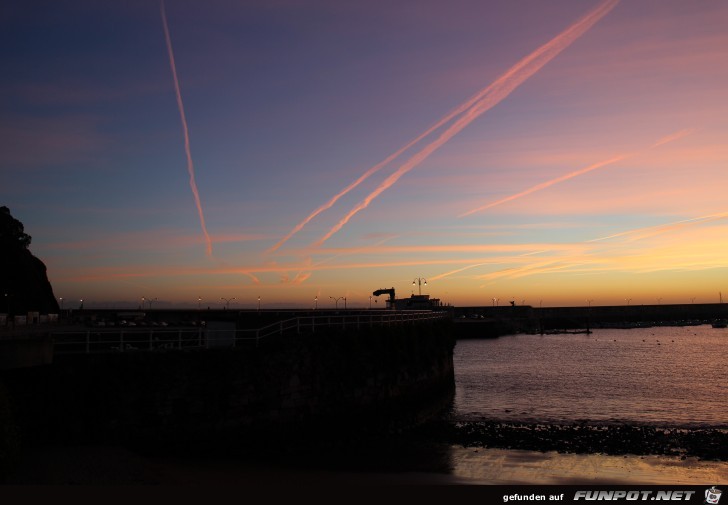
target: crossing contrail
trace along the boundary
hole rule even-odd
[[[175,89],[178,107],[180,114],[183,131],[185,152],[187,160],[187,167],[190,178],[190,185],[195,201],[203,234],[206,242],[206,252],[208,256],[212,256],[212,242],[207,230],[206,225],[198,190],[195,179],[195,172],[190,150],[190,145],[188,128],[181,95],[171,40],[167,23],[164,0],[161,0],[160,5],[165,37]]]
[[[452,110],[422,133],[380,162],[370,168],[356,180],[347,186],[328,201],[316,209],[297,225],[285,236],[268,251],[273,252],[279,248],[314,218],[322,212],[330,208],[342,197],[358,186],[372,175],[379,171],[412,147],[450,121],[459,114],[461,114],[471,107],[493,90],[498,81],[492,83]]]
[[[607,0],[554,38],[521,60],[480,93],[457,109],[462,115],[443,131],[440,136],[427,145],[403,164],[363,200],[352,209],[314,245],[320,246],[343,227],[352,217],[365,208],[384,191],[392,186],[405,174],[420,164],[434,152],[478,117],[495,106],[592,27],[597,22],[614,8],[620,0]]]

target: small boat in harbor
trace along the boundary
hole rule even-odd
[[[728,319],[716,319],[711,323],[713,328],[724,328],[728,327]]]

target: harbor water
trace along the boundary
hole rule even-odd
[[[591,333],[535,335],[525,334],[504,336],[496,339],[478,339],[458,340],[454,352],[456,390],[452,414],[455,419],[464,421],[491,420],[562,423],[587,422],[622,423],[694,427],[728,427],[728,329],[699,325],[617,329],[594,329]]]

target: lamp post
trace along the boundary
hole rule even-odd
[[[221,296],[221,300],[225,301],[225,309],[227,310],[228,307],[230,302],[236,299],[235,297],[229,298],[230,299],[222,297]]]
[[[421,294],[421,284],[422,286],[423,282],[426,287],[427,283],[426,279],[417,277],[419,278],[414,279],[412,285],[414,286],[416,283],[418,286],[418,290],[420,296]]]
[[[80,305],[79,310],[82,310],[83,308],[83,304],[84,300],[82,299],[80,299]]]
[[[372,297],[370,294],[369,299],[369,308],[371,311],[372,306],[371,308],[372,301]]]
[[[59,297],[60,305],[61,313],[63,310],[63,297]]]
[[[335,298],[331,296],[328,298],[330,298],[335,301],[335,306],[337,310],[338,308],[338,300],[343,299],[345,298],[343,297],[339,297]]]
[[[314,300],[314,310],[318,309],[317,308],[318,297],[316,296]]]
[[[152,307],[152,303],[157,300],[156,296],[154,299],[147,300],[149,305],[149,306],[150,311]]]
[[[202,298],[198,296],[198,311],[201,310],[201,302]]]
[[[259,295],[257,298],[257,311],[260,312],[260,308],[261,298]]]
[[[344,308],[346,311],[347,306],[346,308],[346,304],[347,298],[345,297],[343,297],[344,303]]]

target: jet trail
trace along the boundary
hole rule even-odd
[[[721,213],[686,219],[670,223],[648,227],[630,230],[603,237],[597,238],[586,242],[595,242],[608,240],[621,237],[628,237],[629,241],[640,240],[652,237],[657,235],[674,231],[695,224],[705,223],[728,218],[728,211]]]
[[[583,168],[544,182],[518,193],[470,210],[458,215],[459,218],[467,216],[519,198],[540,190],[547,188],[553,185],[602,167],[621,161],[636,154],[629,154],[619,155],[607,160],[599,162]],[[695,130],[689,129],[684,129],[660,139],[653,144],[649,149],[653,149],[674,141],[678,140],[692,133]]]
[[[602,167],[618,162],[626,158],[628,155],[620,155],[613,158],[593,164],[584,168],[572,172],[539,184],[516,194],[503,198],[499,200],[471,210],[456,216],[459,217],[464,217],[513,200],[540,190],[544,189],[553,185]]]
[[[462,113],[472,106],[485,96],[496,85],[493,83],[480,91],[451,111],[422,133],[383,160],[369,169],[357,179],[338,193],[327,202],[319,207],[297,225],[284,237],[277,243],[269,249],[269,252],[274,252],[320,213],[330,208],[342,197],[358,186],[372,175],[386,166],[405,152],[458,115]]]
[[[607,0],[588,14],[551,40],[521,60],[484,90],[476,96],[473,105],[464,105],[455,110],[462,111],[463,115],[452,124],[436,139],[419,151],[387,178],[372,192],[349,212],[314,245],[319,246],[337,232],[356,214],[367,207],[379,195],[394,184],[405,174],[420,164],[434,152],[478,117],[495,106],[587,31],[616,6],[619,0]]]
[[[190,150],[190,145],[188,128],[177,74],[171,39],[168,27],[164,3],[164,0],[161,0],[160,5],[165,37],[175,89],[177,102],[182,124],[184,139],[184,144],[187,161],[187,167],[190,178],[190,185],[195,201],[202,229],[206,243],[206,252],[208,257],[212,257],[212,242],[207,230],[201,203],[195,179],[195,172]]]

